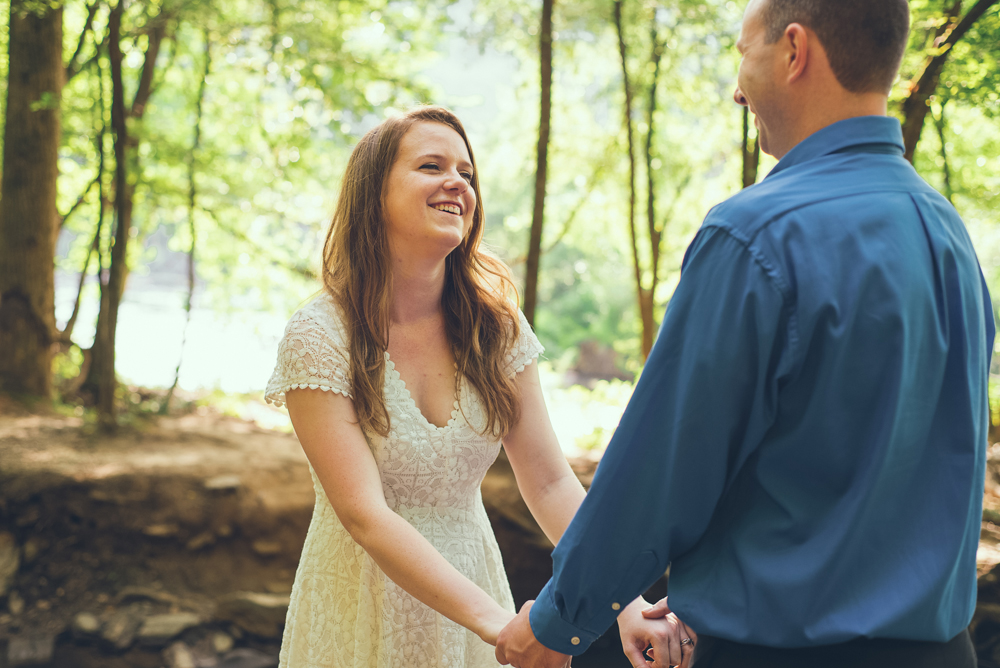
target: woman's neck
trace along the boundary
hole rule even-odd
[[[442,310],[442,298],[445,280],[445,261],[420,262],[408,257],[406,261],[393,262],[392,299],[389,310],[390,322],[394,324],[403,324],[439,315]]]

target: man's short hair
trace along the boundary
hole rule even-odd
[[[909,10],[907,0],[765,0],[762,16],[768,44],[779,40],[790,23],[798,23],[816,33],[825,50],[835,77],[844,88],[855,93],[880,92],[889,93],[897,75],[906,45],[909,29]]]

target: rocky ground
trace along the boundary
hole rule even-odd
[[[273,668],[296,562],[312,510],[313,496],[305,459],[293,436],[203,409],[190,415],[139,421],[112,438],[100,435],[77,417],[0,413],[0,668],[35,665],[62,668]],[[505,458],[499,459],[483,483],[483,497],[497,533],[517,603],[533,597],[550,575],[549,545],[526,511]],[[973,626],[983,666],[1000,666],[1000,568],[1000,477],[990,476],[987,493],[987,514],[980,553],[980,603]],[[627,666],[613,629],[585,655],[573,661],[576,668]],[[592,478],[596,462],[582,458],[571,463],[585,484]],[[648,596],[659,598],[666,590],[662,580]]]

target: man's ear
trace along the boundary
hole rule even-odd
[[[793,23],[788,25],[783,36],[783,40],[786,50],[784,62],[787,75],[787,83],[793,83],[802,77],[808,65],[810,40],[808,32],[801,24]]]

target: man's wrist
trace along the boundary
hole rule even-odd
[[[529,621],[532,631],[539,643],[556,652],[569,655],[578,655],[584,652],[600,635],[581,629],[566,621],[561,617],[553,599],[552,592],[553,584],[551,579],[539,595],[532,607],[529,614]]]

